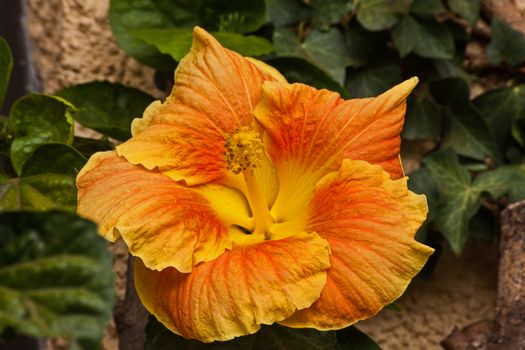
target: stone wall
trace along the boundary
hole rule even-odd
[[[439,342],[456,326],[460,327],[481,319],[492,317],[495,300],[497,263],[495,246],[478,243],[469,246],[461,257],[456,257],[448,251],[443,253],[436,270],[431,279],[414,281],[407,292],[398,302],[402,312],[385,310],[376,317],[359,323],[359,327],[377,340],[385,350],[409,349],[414,350],[420,349],[429,350],[440,349]],[[153,71],[128,57],[118,47],[112,35],[107,18],[109,0],[28,0],[28,25],[33,44],[34,56],[42,81],[42,86],[47,93],[71,85],[96,80],[106,80],[123,83],[140,89],[160,98],[163,94],[153,85]],[[106,349],[115,349],[116,342],[106,342]]]

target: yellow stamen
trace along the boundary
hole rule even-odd
[[[246,188],[246,196],[255,222],[254,229],[252,233],[256,235],[264,235],[265,239],[270,239],[270,227],[274,222],[257,181],[254,175],[254,169],[258,167],[264,152],[264,147],[258,133],[247,127],[241,127],[232,134],[226,136],[225,149],[225,155],[227,163],[227,169],[231,171],[235,174],[242,174],[243,176]]]

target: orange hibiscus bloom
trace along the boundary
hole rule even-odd
[[[344,100],[336,93],[299,84],[290,84],[274,69],[259,61],[243,57],[224,48],[204,30],[195,27],[192,51],[181,61],[175,73],[175,87],[165,102],[155,102],[132,125],[133,137],[112,152],[96,153],[78,175],[78,212],[98,223],[101,234],[111,242],[122,237],[136,258],[135,273],[137,291],[146,308],[174,333],[206,342],[224,340],[256,332],[262,324],[278,323],[291,327],[312,327],[324,330],[341,328],[373,315],[400,296],[433,250],[412,238],[428,213],[425,197],[408,191],[399,158],[400,137],[406,106],[406,98],[417,83],[417,78],[410,79],[375,98]]]

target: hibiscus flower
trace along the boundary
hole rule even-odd
[[[300,84],[289,84],[279,72],[262,62],[241,56],[223,47],[203,29],[195,28],[192,49],[176,69],[174,90],[165,102],[155,101],[132,125],[132,137],[113,151],[94,154],[78,176],[78,213],[98,223],[101,234],[112,242],[122,237],[135,257],[135,284],[140,298],[147,309],[172,331],[182,336],[208,342],[254,333],[264,324],[278,323],[291,327],[311,327],[323,330],[339,329],[371,316],[401,295],[434,250],[414,240],[415,233],[425,219],[427,211],[426,198],[408,191],[399,157],[400,137],[406,106],[406,98],[417,83],[417,78],[409,79],[375,98],[344,100],[336,93]]]

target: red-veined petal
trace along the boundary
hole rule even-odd
[[[407,190],[406,178],[391,180],[389,175],[381,167],[361,161],[344,160],[339,171],[328,174],[319,182],[310,206],[309,219],[307,230],[315,231],[328,240],[331,251],[331,267],[328,271],[326,285],[319,299],[308,309],[299,311],[282,324],[293,327],[312,327],[325,330],[343,328],[357,321],[374,315],[386,305],[391,303],[403,293],[410,281],[422,268],[433,249],[413,240],[415,233],[425,219],[427,211],[426,198],[422,195],[417,195]]]
[[[190,186],[223,178],[226,168],[224,153],[225,134],[230,133],[241,126],[252,126],[254,122],[252,115],[255,107],[261,98],[262,84],[265,80],[286,81],[280,74],[263,63],[255,63],[221,46],[211,35],[201,28],[195,27],[192,50],[180,63],[175,74],[175,85],[171,94],[164,103],[154,102],[145,112],[143,118],[135,120],[132,125],[133,138],[117,147],[118,153],[134,164],[141,164],[150,170],[156,168],[176,180],[183,180]]]
[[[400,145],[400,133],[402,129],[406,107],[406,98],[418,82],[416,77],[396,86],[375,98],[343,100],[337,93],[326,90],[320,90],[301,84],[283,84],[272,82],[266,82],[263,87],[263,97],[254,113],[265,129],[270,156],[278,169],[281,189],[272,213],[283,220],[288,220],[302,212],[312,193],[315,183],[328,172],[336,170],[344,159],[364,160],[370,163],[380,165],[395,179],[404,176],[399,157]]]
[[[149,268],[160,270],[170,266],[184,272],[189,272],[196,263],[213,259],[233,245],[228,236],[230,221],[238,221],[250,217],[242,195],[237,195],[235,190],[217,186],[205,186],[201,189],[188,189],[161,173],[147,170],[141,166],[132,165],[114,152],[104,152],[93,155],[77,177],[78,197],[78,213],[96,222],[102,235],[111,242],[122,236],[132,254],[140,257]],[[215,211],[214,207],[229,209],[230,218],[223,217]],[[227,205],[220,200],[228,200]]]
[[[281,240],[268,240],[258,244],[246,246],[226,252],[215,260],[197,265],[190,274],[183,274],[171,268],[159,272],[147,269],[138,259],[135,265],[135,283],[138,294],[146,308],[162,322],[170,330],[187,338],[191,338],[206,342],[217,340],[228,340],[234,337],[254,333],[259,329],[261,324],[270,324],[284,319],[295,311],[310,306],[319,296],[326,282],[326,270],[329,266],[329,249],[326,241],[314,233],[303,233]]]

